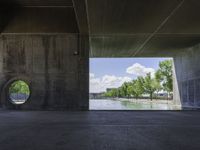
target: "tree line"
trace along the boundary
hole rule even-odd
[[[169,60],[161,61],[159,64],[159,68],[156,72],[154,76],[154,77],[150,74],[152,73],[147,73],[146,76],[140,76],[130,82],[126,82],[122,84],[123,85],[118,88],[114,88],[104,94],[106,98],[107,97],[124,97],[128,98],[133,97],[137,99],[141,97],[142,97],[143,94],[148,94],[150,99],[152,100],[153,98],[154,93],[158,93],[163,90],[163,91],[167,92],[167,99],[173,89],[173,85],[172,68],[172,61],[171,59]]]
[[[27,83],[21,80],[16,80],[18,81],[13,82],[9,88],[9,94],[15,93],[16,94],[24,94],[29,95],[30,93],[29,86],[26,84]]]

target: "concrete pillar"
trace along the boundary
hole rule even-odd
[[[174,62],[173,60],[173,64],[172,68],[173,66],[172,72],[173,70],[173,101],[174,105],[181,105],[181,101],[180,96],[178,83],[177,78],[175,67]]]
[[[197,45],[195,46],[182,51],[181,53],[177,54],[174,58],[174,63],[176,72],[178,87],[178,91],[180,92],[175,92],[175,97],[176,97],[180,96],[182,107],[186,109],[190,108],[194,109],[196,108],[200,108],[200,65],[199,61],[200,55],[200,45]]]

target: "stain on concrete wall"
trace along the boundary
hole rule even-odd
[[[88,89],[89,81],[88,82],[89,63],[88,36],[84,37],[77,34],[2,34],[0,37],[0,82],[1,94],[2,92],[1,101],[1,105],[10,108],[16,108],[13,104],[9,103],[8,98],[6,95],[7,90],[6,83],[14,78],[21,78],[25,77],[30,83],[31,95],[28,101],[24,104],[17,108],[24,109],[61,109],[88,110],[88,95],[89,87]],[[74,51],[79,51],[79,55],[74,55]]]

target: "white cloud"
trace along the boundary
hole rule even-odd
[[[121,86],[124,82],[128,82],[132,80],[130,77],[126,76],[121,77],[113,75],[105,75],[101,77],[96,77],[94,73],[90,73],[90,93],[97,93],[106,91],[107,88],[117,88]],[[138,63],[136,63],[126,69],[126,71],[129,75],[130,74],[137,76],[144,76],[148,73],[152,73],[151,74],[153,77],[155,73],[155,70],[152,68],[148,68]]]
[[[94,78],[95,74],[94,76],[94,73],[90,73],[89,76],[90,74],[90,78]]]
[[[107,88],[116,88],[121,86],[124,82],[128,82],[132,80],[130,77],[119,77],[112,75],[104,75],[103,77],[99,78],[95,78],[95,75],[90,75],[90,93],[97,93],[106,91]]]
[[[126,71],[128,74],[132,74],[138,76],[144,76],[148,73],[152,73],[151,74],[153,77],[155,73],[155,69],[151,68],[148,68],[138,63],[136,63],[126,69]]]

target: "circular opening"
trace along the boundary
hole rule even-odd
[[[21,80],[16,80],[18,81],[15,81],[10,85],[9,90],[9,94],[10,100],[13,104],[17,104],[16,105],[25,103],[28,99],[30,95],[30,91],[29,87],[27,83]]]

